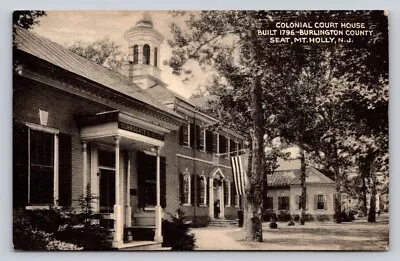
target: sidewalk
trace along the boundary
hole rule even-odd
[[[250,250],[249,247],[244,245],[237,241],[233,238],[226,234],[229,233],[235,232],[239,233],[243,230],[241,228],[237,228],[227,227],[223,228],[217,227],[209,227],[205,228],[194,228],[190,231],[195,234],[196,238],[196,242],[197,248],[194,250]]]

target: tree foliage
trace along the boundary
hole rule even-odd
[[[21,27],[25,29],[31,29],[35,26],[39,24],[39,18],[47,15],[45,11],[33,10],[17,10],[13,12],[13,24]]]
[[[101,39],[93,41],[88,43],[80,41],[75,42],[68,46],[69,50],[90,60],[98,64],[106,67],[117,72],[121,69],[124,61],[124,57],[117,44],[117,43],[106,37]]]

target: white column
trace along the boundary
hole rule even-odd
[[[120,203],[120,136],[115,136],[115,197],[114,214],[113,212],[114,218],[114,238],[113,243],[114,247],[118,247],[122,244],[123,240],[123,228],[122,211]]]
[[[83,141],[82,143],[83,151],[83,171],[82,178],[83,176],[82,185],[82,190],[84,198],[86,196],[87,184],[88,184],[87,179],[87,141]]]
[[[162,225],[161,220],[162,216],[161,216],[160,195],[160,149],[158,146],[156,149],[157,164],[156,167],[156,198],[157,200],[155,210],[155,222],[156,227],[155,232],[154,241],[158,242],[162,242],[163,241],[162,232]]]
[[[220,208],[220,219],[224,219],[225,202],[224,201],[224,186],[225,188],[224,184],[225,180],[224,179],[221,183],[221,185],[219,187],[219,192]]]
[[[131,213],[132,211],[130,203],[130,189],[131,171],[131,151],[129,151],[128,154],[127,170],[126,181],[126,207],[125,205],[126,212],[125,210],[126,216],[126,227],[131,227]]]
[[[213,186],[213,179],[211,176],[209,179],[209,217],[212,219],[214,219],[214,203]]]
[[[54,201],[53,202],[54,206],[58,206],[59,194],[59,143],[58,134],[55,134],[54,137],[54,181],[53,199]]]

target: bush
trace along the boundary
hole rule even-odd
[[[211,220],[212,219],[208,216],[195,216],[197,217],[193,217],[189,220],[191,220],[191,227],[195,228],[206,227],[210,224]]]
[[[303,218],[305,222],[309,222],[314,221],[314,216],[310,214],[308,214],[306,213]]]
[[[321,222],[330,221],[330,217],[327,215],[318,215],[317,218],[317,220]]]
[[[269,224],[269,228],[272,229],[277,229],[278,227],[277,223],[276,222],[272,222]]]
[[[291,220],[288,222],[288,226],[294,226],[295,224],[293,220]]]
[[[341,213],[341,221],[344,222],[350,222],[354,220],[355,219],[354,214],[353,210],[352,212],[351,210],[348,214],[344,211],[342,212]]]
[[[162,225],[162,231],[164,240],[162,245],[166,247],[171,247],[171,250],[177,250],[184,251],[193,250],[195,247],[195,239],[194,234],[190,234],[189,231],[191,224],[191,222],[186,219],[182,210],[178,209],[177,212],[177,216],[171,215],[170,213],[171,221],[167,220],[163,220]]]
[[[275,222],[277,221],[277,217],[276,213],[272,210],[267,210],[263,213],[262,217],[263,221],[268,222]]]
[[[292,219],[291,215],[289,211],[280,211],[277,216],[278,221],[285,222],[287,222],[291,220]]]
[[[298,214],[296,214],[292,216],[292,220],[296,222],[299,222],[300,220],[300,215]]]

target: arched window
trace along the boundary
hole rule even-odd
[[[146,44],[143,47],[143,64],[150,64],[150,46]]]
[[[181,204],[188,205],[190,204],[191,200],[191,178],[189,173],[185,172],[186,173],[180,174],[180,185],[179,183],[180,191],[180,200]]]
[[[138,55],[139,57],[138,50],[138,45],[135,45],[133,48],[133,64],[138,64]]]
[[[158,50],[155,46],[154,51],[154,66],[156,66],[157,68],[158,62]]]
[[[230,200],[231,202],[230,198],[231,190],[230,192],[231,188],[230,183],[228,180],[225,180],[224,183],[224,202],[225,206],[230,206]]]
[[[207,195],[206,191],[207,187],[207,181],[206,177],[202,175],[203,176],[200,176],[199,193],[199,201],[201,205],[206,205],[207,203]]]

